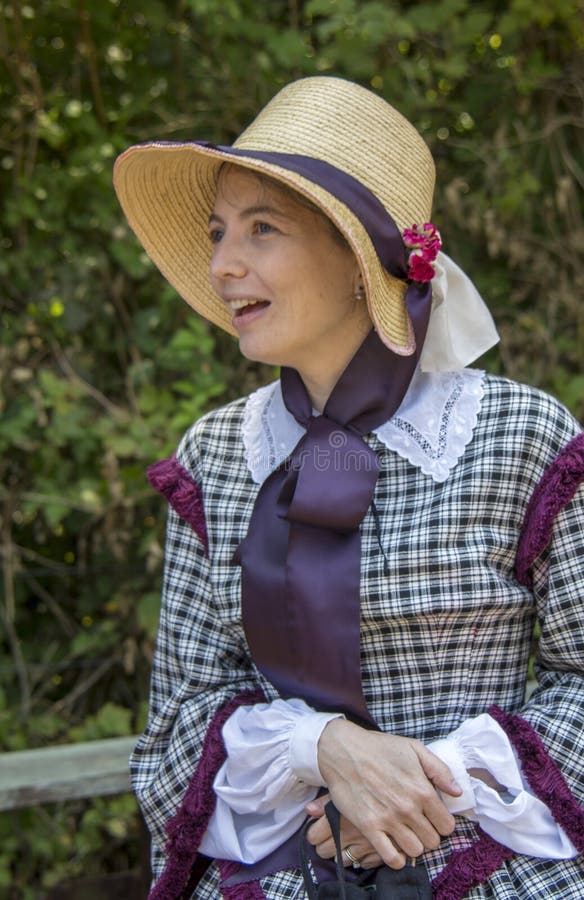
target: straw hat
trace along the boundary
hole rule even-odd
[[[209,216],[214,204],[218,170],[227,161],[266,174],[296,190],[317,205],[335,223],[353,249],[360,264],[371,317],[383,341],[398,354],[410,355],[416,347],[404,300],[407,285],[384,269],[366,227],[352,207],[322,178],[292,170],[285,156],[274,159],[274,154],[288,154],[323,163],[326,170],[359,182],[388,213],[400,232],[430,217],[436,169],[428,148],[414,127],[382,98],[359,85],[338,78],[317,76],[294,81],[278,92],[230,148],[201,143],[150,143],[131,147],[116,160],[113,184],[130,226],[163,275],[196,311],[232,334],[231,313],[211,287],[209,277],[211,246],[208,235]]]

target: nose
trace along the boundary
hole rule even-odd
[[[224,234],[220,241],[214,244],[209,267],[211,279],[219,281],[224,279],[235,278],[241,278],[247,273],[248,267],[246,263],[240,242],[237,239]]]

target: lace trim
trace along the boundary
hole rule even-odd
[[[270,429],[265,426],[265,420],[268,408],[272,402],[272,397],[276,383],[272,383],[258,389],[249,396],[245,404],[242,425],[242,435],[245,451],[246,463],[254,480],[259,481],[254,473],[263,471],[264,467],[269,471],[276,468],[276,458],[273,452],[272,439]],[[261,480],[265,480],[266,475]]]
[[[519,543],[516,559],[516,574],[519,582],[531,588],[533,583],[530,567],[550,542],[554,521],[557,515],[569,502],[584,479],[584,433],[581,433],[566,445],[545,471],[530,500],[525,517],[525,523]]]
[[[417,372],[402,404],[394,417],[374,432],[388,449],[397,453],[438,483],[445,481],[460,458],[471,439],[477,422],[478,414],[484,394],[484,371],[467,369],[459,372],[445,373],[427,373]]]
[[[418,370],[396,415],[373,432],[389,451],[395,452],[437,482],[445,481],[472,438],[484,393],[484,371],[466,369],[459,372],[424,373]],[[274,382],[252,393],[245,404],[242,432],[246,463],[254,481],[260,485],[290,454],[304,433],[302,428],[287,411],[282,396],[280,382]]]
[[[167,822],[166,831],[169,838],[166,846],[167,860],[164,871],[150,892],[148,900],[179,900],[189,882],[191,871],[195,862],[199,845],[215,808],[216,798],[213,788],[214,777],[226,758],[226,752],[222,736],[222,727],[238,706],[265,702],[265,697],[261,691],[245,691],[233,698],[214,715],[206,734],[199,762],[187,789],[178,812]]]
[[[287,410],[282,397],[280,381],[277,381],[260,388],[249,396],[245,405],[242,427],[242,437],[244,445],[246,464],[254,481],[260,485],[287,458],[305,432]]]

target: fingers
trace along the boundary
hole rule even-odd
[[[456,796],[461,793],[447,766],[418,741],[398,736],[367,731],[345,720],[336,719],[326,725],[319,740],[318,751],[319,766],[336,806],[353,825],[364,840],[363,851],[367,845],[390,867],[399,868],[404,865],[406,856],[417,857],[425,851],[437,849],[442,837],[451,833],[455,826],[455,819],[447,810],[437,790]],[[330,837],[321,820],[315,826],[314,841],[321,845]],[[335,851],[328,845],[325,851],[330,857]]]
[[[340,839],[341,845],[345,850],[349,848],[351,854],[360,864],[364,868],[373,868],[381,864],[381,859],[372,846],[351,822],[342,816],[341,820]],[[322,858],[327,859],[336,858],[336,849],[327,818],[323,817],[320,821],[313,823],[307,833],[307,840],[313,844],[318,855]],[[343,852],[342,865],[348,866],[353,864],[353,860]]]
[[[442,837],[451,834],[455,827],[455,819],[447,809],[431,783],[412,785],[407,796],[396,797],[394,801],[394,811],[395,823],[390,832],[397,842],[409,856],[418,856],[421,851],[415,852],[415,848],[411,844],[411,838],[407,833],[408,828],[416,835],[426,850],[433,850],[438,848]],[[400,830],[400,822],[404,829],[404,834]]]
[[[395,853],[401,851],[407,856],[417,857],[427,850],[436,850],[440,845],[442,836],[449,834],[455,829],[455,818],[447,811],[432,785],[428,781],[412,783],[408,789],[393,794],[391,807],[379,808],[371,807],[359,809],[359,828],[388,865],[397,868]]]
[[[386,833],[381,833],[371,841],[375,851],[376,851],[382,862],[391,868],[398,869],[403,868],[406,862],[406,855],[393,841]],[[408,852],[407,855],[415,855]]]
[[[315,818],[322,816],[324,813],[326,804],[330,801],[330,795],[327,793],[313,799],[313,800],[306,804],[304,808],[308,816]]]
[[[412,805],[412,809],[402,811],[403,818],[414,830],[424,844],[426,849],[437,849],[440,843],[441,838],[452,833],[455,828],[455,818],[447,809],[432,784],[429,783],[421,789],[418,794],[414,792],[408,799]]]
[[[307,815],[312,818],[318,818],[321,820],[313,824],[307,831],[307,838],[309,842],[315,846],[323,843],[331,834],[330,827],[325,815],[325,807],[331,796],[327,793],[315,798],[306,804],[304,808]]]
[[[374,868],[384,863],[395,869],[401,869],[406,864],[406,854],[396,847],[387,835],[380,835],[375,848],[361,836],[358,840],[350,842],[343,840],[341,842],[344,848],[349,847],[352,855],[358,860],[361,868]],[[334,841],[330,838],[315,846],[315,850],[320,857],[326,859],[336,858],[336,851]],[[343,852],[342,864],[346,867],[352,865],[351,859]]]
[[[397,843],[384,832],[378,831],[374,839],[374,843],[370,843],[358,829],[343,815],[341,821],[340,842],[345,851],[349,847],[352,856],[359,860],[360,866],[365,869],[374,868],[384,863],[395,869],[400,869],[405,865],[407,857],[417,857],[430,847],[423,844],[411,829],[401,829],[401,843]],[[313,844],[318,855],[324,859],[336,859],[336,849],[327,818],[323,817],[317,822],[313,823],[307,833],[308,842]],[[432,848],[438,847],[441,838],[434,830],[427,840],[432,842]],[[343,853],[342,865],[347,866],[353,865],[350,857]]]
[[[370,848],[364,849],[357,844],[349,844],[343,851],[342,864],[346,867],[350,866],[354,868],[369,869],[376,868],[382,864],[381,858]]]
[[[358,868],[360,867],[360,857],[355,856],[352,849],[352,845],[348,845],[348,846],[344,848],[342,852],[343,860],[342,860],[344,865],[346,856],[347,863],[352,865],[353,867]],[[356,846],[354,850],[357,850]]]
[[[370,844],[364,844],[362,841],[349,843],[344,849],[342,856],[342,863],[344,867],[357,867],[365,869],[371,869],[376,868],[384,862]],[[318,855],[324,859],[336,859],[335,847],[333,841],[327,841],[316,846],[315,849]],[[358,862],[357,866],[354,865],[354,859]],[[347,850],[349,850],[351,855],[348,855]]]
[[[309,828],[307,832],[307,840],[314,845],[318,855],[324,858],[333,858],[337,852],[327,817],[323,817]],[[363,848],[363,853],[370,852],[374,849],[358,830],[342,815],[340,831],[340,843],[343,848],[349,846]]]
[[[330,840],[333,849],[329,856],[334,855],[334,842],[331,835],[330,826],[325,816],[322,816],[319,820],[311,825],[306,834],[308,842],[317,847]]]
[[[341,822],[340,841],[343,848],[349,847],[352,855],[360,861],[361,868],[373,868],[385,863],[393,868],[402,868],[406,861],[406,855],[401,848],[397,847],[387,834],[379,832],[376,838],[375,846],[367,840],[361,832],[350,822],[343,816]],[[326,817],[313,824],[307,833],[307,840],[314,845],[317,853],[321,858],[328,859],[336,858],[336,847]],[[419,855],[424,849],[413,833],[410,832],[410,846],[416,848],[416,854],[407,852],[407,855]],[[343,853],[342,865],[346,866],[351,865],[352,861]]]
[[[348,867],[354,866],[354,860],[358,861],[358,867],[365,869],[370,869],[378,867],[383,863],[382,859],[372,846],[361,838],[359,841],[355,841],[347,844],[344,848],[342,856],[342,862],[343,866]],[[324,859],[336,859],[336,855],[334,842],[332,839],[323,842],[315,846],[315,850],[320,857]],[[347,853],[347,848],[350,852],[350,857]]]
[[[360,868],[368,870],[376,868],[383,864],[381,857],[374,852],[370,852],[360,857]]]
[[[452,776],[449,768],[420,742],[414,742],[414,747],[426,776],[434,785],[437,788],[445,793],[456,797],[462,795],[462,790],[456,781]]]

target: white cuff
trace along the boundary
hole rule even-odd
[[[291,735],[289,747],[289,756],[290,766],[297,778],[307,784],[320,786],[324,786],[325,782],[318,767],[318,742],[325,727],[330,721],[336,718],[343,717],[340,713],[329,714],[313,712],[305,715],[299,716]]]
[[[318,740],[326,724],[338,714],[317,714],[300,699],[239,707],[229,718],[221,730],[228,756],[215,778],[213,786],[217,798],[215,811],[200,845],[200,851],[212,857],[235,860],[250,864],[269,854],[297,830],[305,819],[304,805],[315,797],[322,782],[317,762]]]
[[[448,738],[435,741],[426,747],[448,766],[453,777],[462,790],[462,794],[457,797],[439,792],[444,803],[453,815],[463,815],[472,820],[477,821],[475,810],[475,798],[471,778],[468,774],[459,748],[455,740]]]
[[[479,822],[484,831],[498,841],[516,852],[547,859],[565,859],[577,856],[578,852],[561,827],[555,822],[548,807],[533,795],[524,781],[513,750],[505,732],[491,716],[484,714],[465,722],[445,739],[430,743],[427,748],[448,765],[463,791],[462,797],[454,798],[441,793],[444,804],[454,814],[460,814]],[[501,793],[477,778],[468,775],[468,769],[486,769],[507,790]]]

